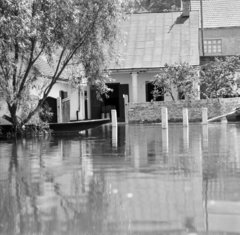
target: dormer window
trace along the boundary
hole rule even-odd
[[[222,52],[222,40],[220,39],[205,39],[204,42],[204,50],[205,54],[221,54]]]

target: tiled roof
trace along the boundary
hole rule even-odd
[[[53,76],[57,65],[57,63],[53,63],[51,66],[47,61],[47,59],[43,56],[38,58],[34,65],[42,75],[50,77]],[[63,80],[68,78],[68,73],[67,75],[66,67],[65,69],[62,73],[60,79],[61,80]]]
[[[240,0],[211,0],[207,1],[202,1],[203,7],[203,22],[204,28],[226,27],[240,27]],[[200,13],[200,1],[191,1],[191,10],[194,11],[199,11]]]
[[[53,68],[51,68],[47,62],[44,57],[39,57],[37,61],[35,62],[34,67],[36,67],[40,73],[46,76],[50,76],[48,77],[52,76],[54,71],[53,72]]]
[[[198,33],[199,23],[199,16],[197,11],[193,12],[190,12],[190,18],[181,18],[181,12],[155,13],[134,14],[130,16],[128,20],[121,25],[121,30],[126,33],[126,45],[120,44],[118,45],[118,49],[122,54],[122,60],[120,65],[111,64],[110,69],[130,69],[153,68],[163,67],[166,63],[171,64],[179,62],[180,58],[184,61],[192,65],[199,65]]]

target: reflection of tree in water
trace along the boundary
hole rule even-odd
[[[23,234],[31,232],[39,231],[40,225],[38,222],[38,217],[37,208],[33,207],[29,208],[30,204],[34,204],[35,199],[35,192],[31,191],[29,178],[27,173],[28,169],[27,167],[22,167],[19,163],[19,159],[18,155],[19,147],[23,143],[15,142],[12,143],[12,154],[10,159],[9,168],[9,173],[8,180],[1,183],[0,192],[0,232],[8,234]]]
[[[112,195],[107,186],[104,171],[92,177],[89,183],[89,187],[86,196],[86,201],[84,201],[80,192],[79,177],[73,176],[72,199],[66,196],[62,193],[60,188],[56,185],[55,189],[57,193],[61,199],[61,205],[63,208],[66,216],[66,220],[64,223],[65,230],[70,234],[79,234],[79,230],[84,235],[90,234],[92,235],[96,234],[97,235],[113,234],[121,234],[119,231],[123,230],[122,234],[126,235],[129,234],[126,229],[121,222],[122,216],[123,215],[122,210],[123,204],[116,195]],[[112,197],[118,198],[114,202],[110,199]]]
[[[45,168],[42,161],[42,157],[49,145],[49,141],[34,141],[35,147],[31,146],[31,141],[20,141],[12,143],[12,151],[9,163],[8,179],[0,182],[0,234],[43,234],[41,235],[62,234],[90,234],[94,235],[107,234],[110,230],[112,234],[118,233],[123,230],[122,234],[127,234],[128,227],[120,221],[126,221],[124,210],[124,201],[120,196],[111,194],[109,192],[107,176],[105,172],[97,172],[86,180],[82,178],[82,170],[80,167],[76,170],[71,169],[73,177],[69,182],[71,185],[71,192],[65,195],[60,184],[57,183],[53,174]],[[36,180],[30,157],[33,157],[38,171]],[[46,194],[43,188],[47,185],[50,189],[50,194]],[[36,149],[40,150],[36,153]]]

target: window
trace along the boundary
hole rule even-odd
[[[204,40],[204,52],[207,54],[217,54],[222,53],[222,40],[220,39],[208,39]]]
[[[152,83],[148,82],[146,82],[146,102],[152,102],[150,101],[154,100],[154,98],[153,93],[152,93],[154,89],[154,85]],[[160,96],[159,95],[156,99],[156,101],[164,101],[164,95]]]

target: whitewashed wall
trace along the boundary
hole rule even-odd
[[[146,82],[151,81],[157,73],[155,72],[140,72],[138,75],[138,94],[137,92],[138,98],[138,102],[146,102]],[[132,102],[133,98],[132,85],[132,77],[130,73],[112,73],[111,76],[114,80],[113,83],[128,84],[129,86],[129,102]],[[164,99],[164,101],[170,101],[172,100],[171,97],[167,96],[165,96]],[[174,91],[173,94],[175,98],[176,100],[178,96],[178,95],[176,91]]]

